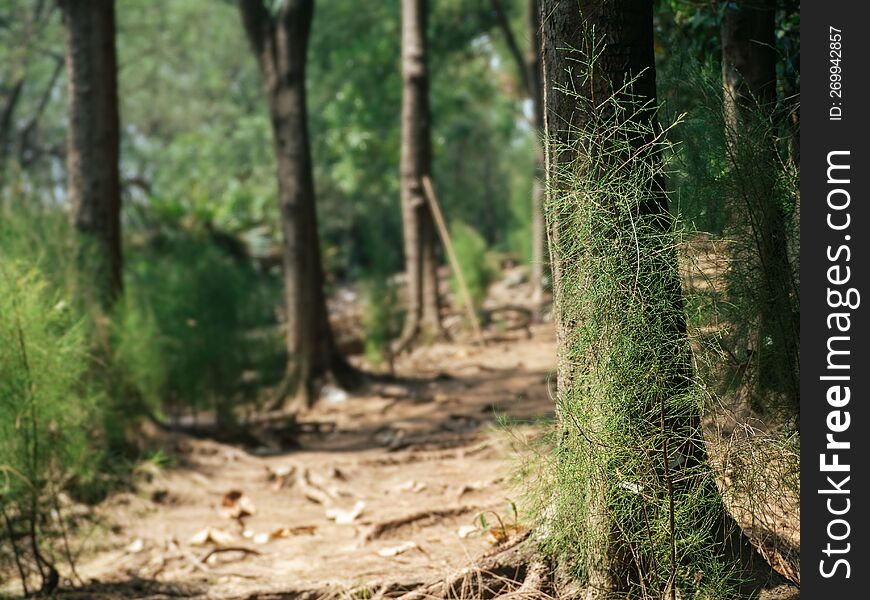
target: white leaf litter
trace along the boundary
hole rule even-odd
[[[384,548],[378,551],[378,555],[382,557],[394,557],[407,551],[419,547],[414,541],[407,541],[397,546]]]
[[[397,487],[397,490],[404,492],[409,492],[418,493],[426,489],[427,485],[423,482],[410,480]]]
[[[193,535],[188,542],[195,546],[203,546],[209,543],[212,543],[217,546],[226,546],[231,544],[235,541],[235,537],[230,533],[221,529],[208,527]]]
[[[326,384],[321,389],[321,398],[326,402],[332,404],[340,404],[346,402],[349,397],[348,393],[344,390],[330,384]]]
[[[457,534],[461,538],[466,538],[479,531],[478,530],[477,527],[469,525],[464,525],[458,528]]]
[[[338,524],[351,524],[361,515],[365,508],[365,502],[358,500],[350,511],[335,508],[331,508],[326,511],[327,518],[334,520]]]
[[[628,482],[624,481],[619,483],[619,487],[623,489],[636,494],[640,492],[642,488],[639,484],[632,482]]]

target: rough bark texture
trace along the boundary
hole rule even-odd
[[[407,312],[403,331],[399,345],[400,349],[420,338],[429,339],[441,335],[440,308],[437,273],[436,232],[432,215],[425,200],[422,182],[424,176],[431,176],[431,115],[429,103],[429,83],[426,40],[427,0],[402,0],[402,73],[403,81],[400,174],[401,200],[403,219],[405,261],[407,282]]]
[[[87,259],[96,261],[96,276],[93,283],[97,296],[107,305],[119,295],[122,285],[121,273],[122,263],[120,230],[119,127],[114,0],[94,0],[87,2],[63,0],[59,3],[63,12],[66,37],[66,59],[69,105],[69,122],[67,163],[68,175],[68,193],[73,224],[88,242],[96,243],[95,256]]]
[[[591,123],[589,111],[578,109],[578,99],[557,89],[565,85],[583,95],[594,106],[597,98],[604,99],[631,77],[638,77],[633,86],[635,98],[651,101],[655,106],[656,88],[653,48],[652,3],[644,0],[579,1],[573,0],[549,0],[544,2],[543,59],[546,90],[546,137],[548,143],[548,176],[551,193],[570,183],[558,181],[562,163],[571,164],[584,159],[572,137],[572,131],[582,131]],[[618,526],[608,513],[605,486],[596,486],[597,490],[588,492],[587,514],[577,517],[588,519],[588,532],[594,539],[607,540],[595,555],[586,557],[584,571],[587,579],[585,596],[588,600],[609,598],[628,592],[631,574],[630,564],[625,550],[616,542]],[[569,47],[580,48],[589,43],[593,34],[605,44],[595,64],[595,75],[588,83],[573,74]],[[559,255],[560,240],[571,236],[562,223],[554,222],[550,224],[552,270],[556,297],[561,299],[567,292],[560,287],[560,275],[570,268]],[[560,358],[558,382],[560,396],[572,388],[574,379],[583,375],[573,363]],[[556,311],[560,345],[565,344],[576,324],[568,321],[567,310],[561,310],[557,298]],[[667,199],[663,191],[640,210],[650,215],[667,212]],[[673,303],[682,306],[674,256],[673,274],[665,274],[673,291]],[[654,118],[653,112],[646,110],[627,117],[647,121]],[[675,340],[685,333],[685,321],[674,322]],[[652,153],[646,152],[631,160],[657,160]],[[604,423],[607,406],[600,406],[601,416],[594,421]],[[560,348],[559,357],[567,355],[566,348]],[[661,344],[673,344],[673,340],[664,339]],[[637,140],[638,147],[648,140]],[[617,157],[616,162],[621,162],[626,157]]]
[[[295,398],[297,406],[306,407],[313,405],[323,381],[334,377],[340,385],[353,385],[353,371],[337,351],[329,322],[323,286],[323,277],[317,228],[313,175],[307,124],[305,70],[308,37],[313,14],[313,0],[285,0],[273,15],[262,0],[238,0],[244,26],[260,69],[270,114],[277,167],[278,193],[283,239],[283,265],[286,299],[286,343],[289,357],[287,394]]]
[[[788,253],[788,238],[785,214],[774,193],[776,156],[775,140],[772,131],[768,132],[769,140],[764,140],[748,155],[739,140],[756,135],[756,124],[774,112],[777,99],[776,89],[775,4],[772,0],[745,0],[727,3],[721,30],[723,51],[722,62],[726,127],[730,145],[731,167],[740,185],[738,202],[748,218],[744,220],[750,224],[759,266],[760,283],[759,319],[751,350],[758,361],[758,378],[761,383],[773,381],[790,397],[795,411],[799,411],[798,349],[799,345],[799,325],[794,303],[796,296],[795,283]],[[749,168],[753,163],[762,165],[759,173]]]
[[[587,148],[573,139],[572,132],[587,130],[592,123],[590,110],[601,110],[603,100],[632,77],[631,104],[636,107],[624,117],[651,126],[655,132],[656,80],[653,46],[652,3],[646,0],[544,0],[543,56],[548,194],[558,194],[571,180],[562,180],[563,166],[581,169]],[[657,303],[654,308],[664,319],[652,345],[665,350],[661,353],[673,361],[657,383],[656,398],[684,395],[692,374],[676,253],[666,239],[648,250],[638,268],[647,282],[658,281],[659,290],[635,289],[623,301],[644,307],[648,294],[661,293],[667,304]],[[582,569],[587,579],[585,597],[596,600],[623,596],[631,591],[637,576],[630,553],[608,508],[606,485],[589,492],[584,514],[576,517],[587,521],[586,531],[595,539],[607,540],[594,556],[587,556]],[[559,344],[558,391],[560,397],[583,377],[596,376],[566,358],[566,344],[579,324],[570,320],[584,317],[568,310],[568,294],[583,292],[562,289],[562,277],[578,269],[559,255],[560,242],[572,236],[567,224],[551,218],[549,230]],[[721,541],[721,554],[726,561],[739,556],[746,581],[743,591],[756,591],[770,582],[773,576],[720,504],[715,530],[706,532]],[[667,414],[662,407],[661,430],[673,433],[681,447],[670,449],[674,456],[682,456],[681,470],[696,467],[708,459],[700,435],[700,414],[684,411],[679,414]],[[650,182],[636,215],[664,233],[669,223],[667,196],[660,176]],[[623,167],[626,161],[661,161],[649,135],[633,140],[631,155],[611,151],[606,140],[599,140],[591,151],[604,153],[598,158]],[[566,48],[587,48],[593,31],[596,39],[604,41],[589,81],[578,75]],[[670,498],[681,497],[678,490],[698,482],[672,480],[667,465],[658,477],[668,481]],[[609,407],[605,403],[592,407],[591,432],[607,420]],[[674,598],[677,594],[672,580],[666,589],[648,591],[655,596]],[[582,96],[583,109],[578,98],[558,90],[565,85]],[[663,464],[668,465],[666,446]],[[598,165],[596,172],[608,172]],[[650,411],[642,406],[639,414]]]

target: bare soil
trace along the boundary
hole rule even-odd
[[[522,332],[484,347],[467,344],[437,344],[419,349],[395,363],[400,384],[374,386],[369,394],[325,399],[301,421],[321,424],[320,431],[298,434],[296,450],[276,452],[268,447],[241,448],[179,434],[167,435],[161,442],[172,466],[147,465],[135,492],[116,495],[98,509],[107,530],[94,533],[77,573],[89,586],[66,597],[92,598],[235,597],[253,598],[342,595],[366,596],[385,591],[397,593],[445,576],[474,561],[505,535],[517,535],[511,502],[522,504],[510,482],[516,452],[542,428],[537,420],[553,415],[548,382],[556,353],[552,325],[536,325],[530,338]],[[496,423],[505,416],[513,422],[508,429]],[[233,519],[242,507],[253,514]]]

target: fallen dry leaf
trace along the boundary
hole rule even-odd
[[[221,507],[219,511],[222,517],[234,519],[238,519],[247,516],[255,515],[256,511],[253,501],[249,497],[239,490],[231,490],[224,495],[222,499]]]
[[[221,529],[208,527],[193,535],[190,539],[189,544],[196,546],[203,546],[209,543],[213,543],[217,546],[226,546],[231,544],[235,541],[235,537],[230,533]]]
[[[410,480],[396,488],[398,491],[405,492],[409,491],[414,493],[418,493],[426,489],[427,485],[423,482]]]
[[[253,536],[253,542],[256,544],[264,544],[270,541],[272,538],[270,534],[266,532],[262,532],[257,534]]]
[[[378,551],[378,555],[382,557],[393,557],[418,547],[416,543],[412,541],[406,541],[399,545],[385,548]]]
[[[276,529],[270,532],[264,532],[258,533],[250,532],[253,542],[257,544],[264,544],[275,539],[283,539],[298,535],[306,534],[311,535],[315,533],[317,527],[312,525],[302,525],[304,526],[285,527]]]
[[[267,467],[268,479],[273,482],[272,488],[275,490],[281,489],[287,487],[292,487],[295,482],[295,475],[297,470],[296,466],[291,464],[274,467]]]
[[[365,508],[365,502],[358,500],[350,511],[333,508],[327,509],[326,514],[327,518],[334,520],[338,524],[349,524],[354,522],[362,513]]]
[[[317,526],[313,525],[300,525],[302,526],[286,527],[277,529],[271,532],[269,536],[273,539],[282,538],[287,538],[292,536],[305,534],[308,535],[312,535],[317,531]]]
[[[322,481],[311,473],[306,467],[299,474],[297,478],[300,487],[305,497],[310,501],[321,504],[325,506],[331,506],[333,501],[334,496],[332,496],[322,487]]]

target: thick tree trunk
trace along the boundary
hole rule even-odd
[[[594,126],[594,114],[609,96],[633,75],[638,77],[632,88],[636,101],[656,101],[656,89],[652,29],[652,3],[644,0],[618,0],[609,2],[589,0],[544,0],[543,52],[548,170],[548,193],[554,195],[571,194],[572,179],[565,172],[566,166],[581,163],[575,168],[584,170],[592,156],[584,156],[578,133]],[[617,532],[622,524],[616,522],[608,507],[611,500],[604,474],[599,474],[586,483],[584,513],[576,518],[586,521],[586,535],[598,545],[583,557],[587,599],[606,599],[628,592],[632,575],[628,552]],[[578,314],[574,308],[581,300],[575,296],[585,291],[576,286],[575,276],[590,277],[594,275],[580,272],[584,267],[570,263],[580,257],[571,254],[572,239],[577,235],[571,214],[551,213],[550,229],[552,270],[559,344],[558,393],[562,403],[589,373],[568,357],[578,323],[589,315]],[[594,42],[593,37],[603,42],[590,79],[583,79],[567,47],[588,49]],[[674,335],[661,340],[662,346],[672,347],[673,356],[685,355],[684,349],[675,347],[684,342],[685,322],[679,320],[673,323]],[[609,406],[601,405],[588,408],[589,426],[593,431],[604,430]],[[672,303],[679,310],[681,303],[674,256],[669,265],[673,273],[662,273],[663,280],[673,289]],[[639,211],[653,213],[667,211],[667,198],[659,189]],[[648,110],[624,117],[648,122],[654,115]],[[582,98],[559,91],[563,85],[575,90]],[[653,154],[647,153],[630,160],[657,160]],[[607,153],[606,146],[585,151]],[[603,345],[612,345],[614,340],[602,340]],[[611,211],[612,207],[602,206],[600,210]],[[649,140],[637,140],[638,147]],[[685,384],[675,381],[671,384],[677,387]],[[588,108],[579,107],[585,101]],[[559,202],[558,197],[547,202]]]
[[[561,531],[582,530],[579,567],[586,579],[586,598],[598,600],[635,595],[674,598],[700,584],[683,569],[696,570],[698,582],[704,580],[703,565],[681,561],[732,559],[743,551],[746,569],[752,561],[752,549],[727,515],[707,465],[700,425],[700,409],[690,387],[693,377],[675,245],[670,238],[671,222],[660,162],[656,116],[656,78],[653,49],[652,3],[647,0],[544,0],[543,58],[547,179],[547,212],[559,349],[557,417],[560,425],[560,462],[553,517],[574,522],[548,525]],[[757,585],[759,574],[746,570],[751,585]],[[559,497],[566,488],[572,496]]]
[[[102,302],[107,306],[119,295],[122,287],[122,261],[120,227],[119,126],[114,0],[94,0],[87,2],[64,0],[60,1],[66,34],[66,62],[69,100],[68,167],[68,190],[72,221],[88,246],[95,245],[92,257],[89,249],[84,251],[86,268],[96,268],[94,287]]]
[[[432,215],[424,196],[422,181],[424,176],[431,176],[431,117],[429,103],[429,84],[426,34],[427,0],[402,0],[402,72],[403,80],[400,178],[407,288],[407,311],[402,335],[398,345],[400,350],[418,339],[429,340],[442,334],[437,272],[436,232]]]
[[[721,30],[723,51],[722,64],[726,134],[729,144],[730,167],[738,185],[739,227],[749,224],[757,255],[759,276],[758,322],[752,343],[753,356],[758,360],[758,379],[762,386],[769,385],[788,395],[795,411],[799,411],[799,331],[795,283],[788,253],[788,237],[785,213],[775,194],[777,161],[775,130],[762,128],[774,111],[777,99],[776,89],[775,2],[771,0],[744,0],[727,4]],[[765,134],[765,139],[757,140],[759,130]]]
[[[313,175],[307,124],[305,70],[308,36],[313,15],[313,0],[285,0],[276,14],[272,15],[261,0],[238,0],[246,31],[260,68],[270,113],[277,168],[278,193],[283,239],[283,266],[286,300],[286,343],[289,357],[287,394],[294,398],[296,407],[307,408],[315,402],[322,384],[331,377],[344,386],[354,385],[354,372],[337,350],[329,323],[323,286],[324,281],[318,236]]]

